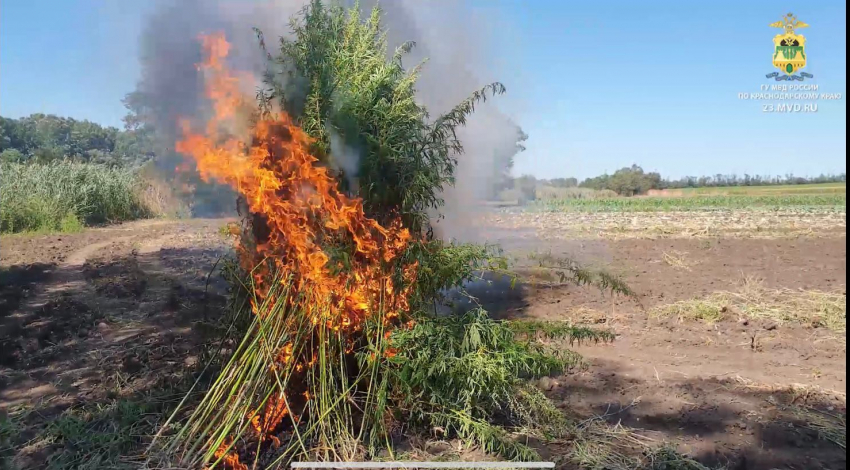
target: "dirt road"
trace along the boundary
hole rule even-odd
[[[229,243],[218,231],[227,221],[217,220],[194,220],[184,222],[142,221],[74,234],[2,237],[0,255],[0,414],[16,412],[22,417],[17,424],[15,464],[22,468],[43,468],[44,459],[51,453],[51,445],[35,438],[46,426],[68,409],[170,388],[197,365],[204,343],[211,337],[206,317],[222,309],[225,287],[215,276],[206,281],[212,267],[228,249]]]

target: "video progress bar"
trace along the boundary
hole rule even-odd
[[[291,467],[295,469],[395,469],[399,468],[416,469],[538,469],[551,469],[555,467],[554,462],[429,462],[407,461],[392,461],[390,462],[293,462]]]

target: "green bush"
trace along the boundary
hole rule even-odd
[[[0,233],[12,233],[26,231],[79,231],[83,226],[117,222],[147,217],[153,215],[140,196],[143,183],[133,171],[94,164],[60,161],[47,164],[21,164],[4,162],[0,163]]]
[[[493,320],[480,308],[459,316],[423,315],[411,330],[398,330],[393,336],[393,346],[400,352],[391,359],[385,369],[390,385],[388,392],[406,423],[428,429],[443,429],[447,433],[481,445],[486,450],[512,459],[529,460],[540,458],[534,451],[509,437],[508,429],[521,429],[530,434],[559,434],[565,429],[566,418],[537,388],[530,385],[527,380],[561,373],[581,363],[580,356],[568,350],[549,347],[533,339],[537,335],[572,341],[608,341],[614,338],[610,333],[545,322],[503,321]]]

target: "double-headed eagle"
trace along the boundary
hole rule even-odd
[[[783,20],[770,24],[771,27],[784,28],[787,35],[788,34],[794,34],[795,28],[801,28],[808,27],[808,24],[797,20],[797,17],[791,13],[788,13],[783,19]]]

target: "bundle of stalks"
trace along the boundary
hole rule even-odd
[[[559,373],[579,363],[576,353],[554,350],[528,333],[523,341],[516,334],[538,328],[493,320],[480,308],[459,316],[442,317],[429,313],[439,292],[465,285],[479,269],[503,269],[504,261],[487,247],[446,244],[428,237],[427,210],[439,208],[438,188],[451,181],[455,153],[462,151],[454,131],[488,92],[504,91],[498,83],[487,87],[431,123],[414,99],[415,74],[405,75],[399,57],[408,47],[388,61],[376,11],[363,23],[356,10],[326,9],[314,0],[294,29],[297,39],[282,48],[314,85],[299,122],[313,131],[308,135],[287,112],[277,110],[263,91],[258,104],[241,93],[240,77],[224,65],[230,46],[221,34],[201,37],[206,59],[200,66],[214,114],[201,128],[186,122],[176,150],[192,158],[203,180],[230,184],[240,195],[246,220],[238,248],[237,293],[233,308],[244,335],[202,400],[187,417],[186,399],[160,432],[168,436],[163,455],[182,466],[235,469],[278,468],[295,459],[346,460],[368,458],[389,448],[401,429],[435,430],[511,459],[533,459],[538,456],[515,433],[555,435],[563,431],[563,416],[527,379]],[[347,112],[360,112],[359,135],[370,145],[358,195],[346,194],[336,176],[316,157],[327,150],[321,124],[331,118],[321,114],[338,108],[332,97],[365,101]],[[564,325],[548,335],[577,340],[611,340],[610,335]],[[329,96],[321,80],[336,80]],[[613,289],[606,278],[596,279],[602,287]],[[242,137],[233,129],[249,129]]]
[[[243,287],[248,294],[246,303],[236,309],[249,309],[253,319],[242,342],[202,402],[173,440],[186,463],[194,465],[203,462],[239,469],[247,468],[242,461],[252,459],[255,466],[265,447],[281,448],[277,460],[309,454],[327,459],[350,459],[360,452],[361,436],[383,420],[385,397],[379,396],[375,379],[379,361],[393,353],[388,344],[391,330],[405,324],[410,289],[416,274],[416,263],[403,264],[398,258],[413,237],[398,221],[386,228],[364,215],[362,201],[339,192],[335,178],[307,151],[312,141],[284,112],[258,118],[249,142],[222,132],[243,116],[239,113],[252,107],[238,90],[239,80],[223,65],[230,46],[221,34],[202,37],[207,59],[201,66],[207,78],[207,93],[215,112],[201,133],[195,133],[187,122],[177,150],[193,157],[202,176],[230,184],[243,195],[251,220],[239,246],[240,264],[247,275]]]

